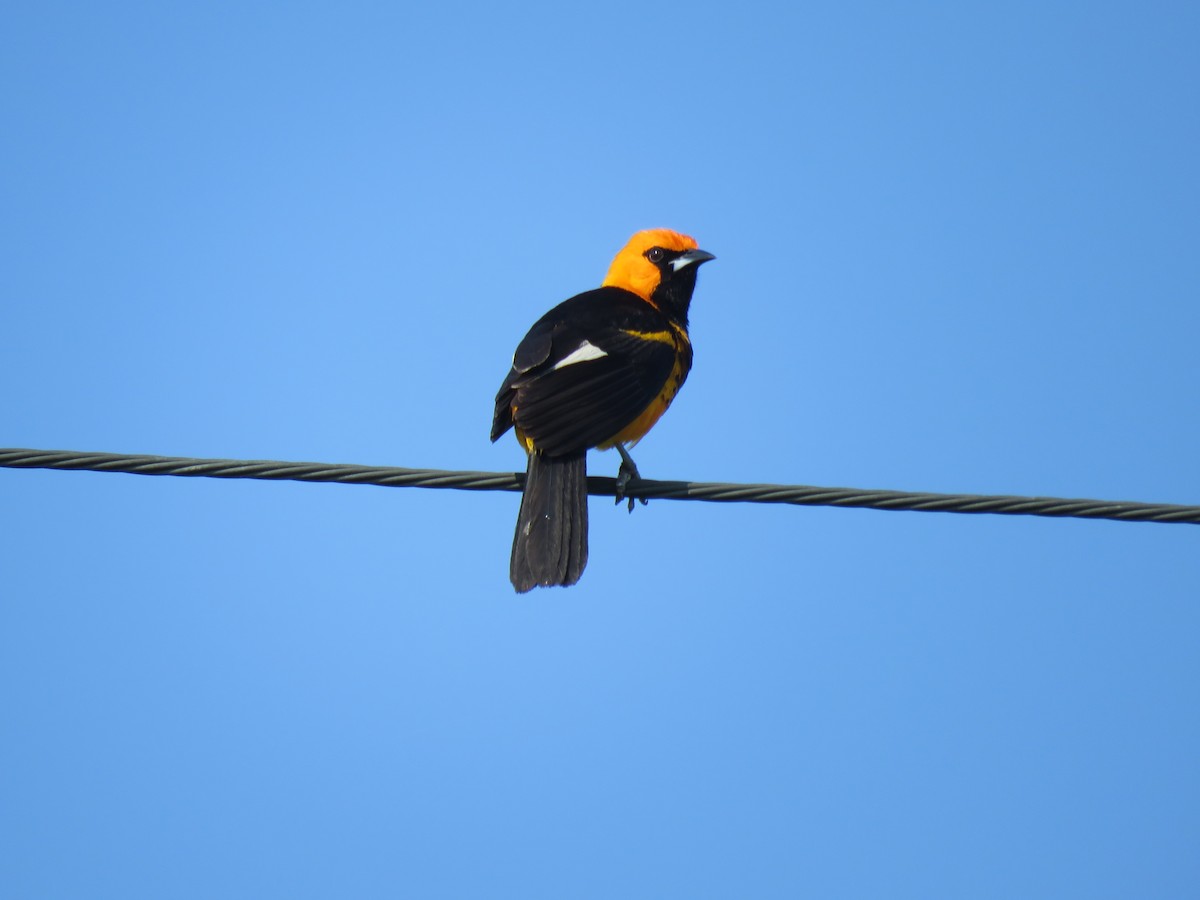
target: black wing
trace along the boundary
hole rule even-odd
[[[544,453],[557,456],[593,447],[612,438],[647,408],[664,387],[677,360],[674,333],[663,313],[630,292],[615,288],[603,288],[578,295],[554,308],[535,324],[515,351],[513,367],[497,395],[492,437],[494,441],[514,424]],[[578,361],[563,363],[575,354]]]

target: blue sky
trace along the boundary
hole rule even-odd
[[[493,397],[523,331],[553,303],[599,283],[613,254],[637,228],[675,227],[719,257],[702,271],[692,312],[696,367],[673,408],[634,454],[646,477],[1199,503],[1196,336],[1200,331],[1200,10],[1192,3],[886,4],[882,3],[403,7],[397,4],[36,4],[4,11],[0,57],[1,445],[511,471],[525,465],[516,442],[487,443]],[[655,502],[631,515],[593,499],[590,567],[578,587],[515,597],[506,578],[516,495],[6,470],[0,471],[0,887],[12,897],[1186,897],[1199,891],[1200,531],[1185,526]],[[613,454],[592,454],[591,472],[616,474]]]

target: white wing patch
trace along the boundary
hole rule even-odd
[[[557,370],[566,366],[602,358],[608,356],[607,352],[585,340],[577,348],[553,366],[551,370]]]

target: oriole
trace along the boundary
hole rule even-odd
[[[618,448],[622,458],[617,494],[638,473],[624,447],[640,440],[666,411],[689,373],[693,356],[688,330],[688,313],[699,265],[716,257],[698,248],[695,239],[668,229],[638,231],[615,257],[601,288],[576,295],[555,307],[535,323],[516,349],[511,369],[497,394],[491,436],[493,443],[511,427],[528,455],[527,472],[510,562],[510,578],[518,593],[540,586],[575,584],[588,562],[586,456],[588,448]]]

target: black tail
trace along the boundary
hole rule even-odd
[[[524,593],[536,586],[571,585],[577,582],[586,566],[588,551],[586,452],[562,456],[545,456],[535,451],[529,455],[526,479],[511,556],[510,578],[517,592]]]

